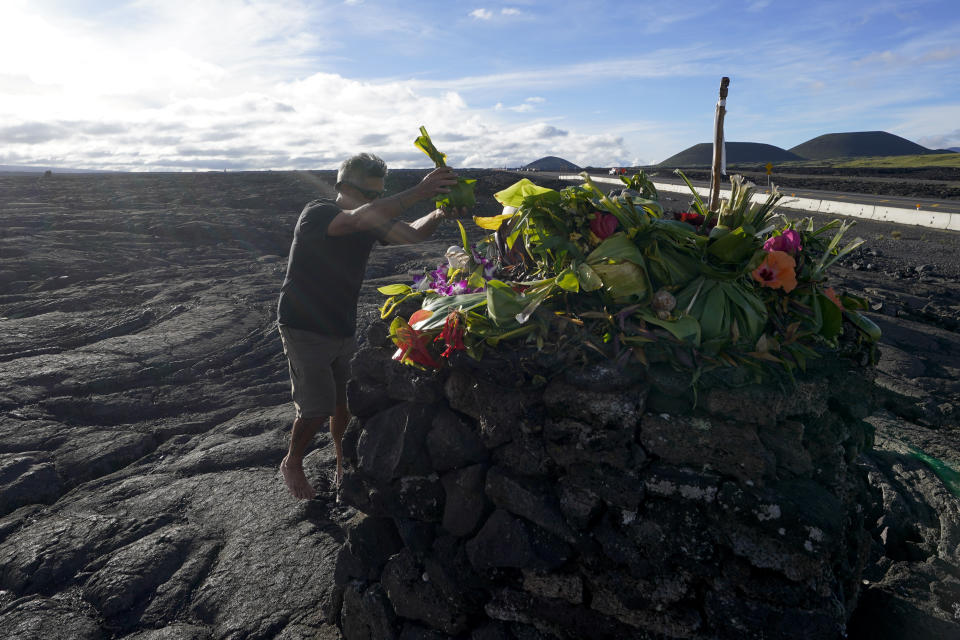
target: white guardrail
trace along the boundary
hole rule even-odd
[[[832,215],[847,216],[905,225],[923,226],[943,230],[960,231],[960,214],[856,203],[793,197],[785,198],[780,201],[779,207],[790,209],[795,209]],[[653,182],[659,191],[690,194],[689,188],[685,185]],[[611,178],[600,176],[590,176],[594,182],[623,185],[622,181],[617,178]],[[560,175],[560,180],[583,180],[579,175]],[[752,201],[761,202],[766,200],[768,194],[753,194]],[[709,188],[697,187],[698,193],[705,198],[709,196]],[[721,197],[729,197],[730,190],[721,190]]]

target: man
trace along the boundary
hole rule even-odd
[[[388,245],[419,242],[428,238],[442,220],[462,215],[465,211],[437,209],[409,224],[395,218],[415,203],[447,192],[458,180],[450,167],[440,167],[431,172],[417,185],[394,196],[382,198],[387,167],[378,156],[364,153],[345,160],[337,173],[336,200],[320,199],[307,204],[297,222],[290,251],[288,266],[278,305],[278,323],[284,351],[288,359],[292,393],[296,414],[288,452],[280,467],[287,489],[297,499],[310,499],[316,496],[304,473],[302,460],[314,436],[328,419],[336,454],[336,481],[338,485],[342,476],[342,439],[348,419],[345,389],[349,360],[353,352],[358,297],[369,254],[376,240]]]

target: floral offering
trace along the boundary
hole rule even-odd
[[[657,360],[700,374],[717,368],[746,367],[760,377],[775,370],[789,374],[805,367],[809,359],[830,354],[867,353],[872,359],[880,330],[861,313],[867,301],[834,291],[825,273],[834,262],[863,243],[859,238],[841,247],[841,239],[852,224],[835,221],[818,228],[811,219],[788,221],[774,212],[782,195],[774,187],[768,197],[755,196],[756,186],[733,175],[731,196],[710,212],[685,178],[693,193],[692,211],[665,217],[653,183],[642,173],[622,179],[625,187],[619,194],[604,195],[584,172],[584,183],[555,192],[524,179],[494,196],[504,207],[503,215],[473,219],[490,234],[471,247],[461,225],[462,246],[450,247],[436,269],[416,276],[412,285],[396,284],[379,289],[389,297],[380,312],[384,318],[392,317],[401,303],[419,299],[420,307],[410,318],[393,317],[390,333],[398,348],[395,359],[424,368],[436,368],[459,351],[480,360],[487,349],[521,349],[572,364],[606,358],[620,366],[648,366]]]

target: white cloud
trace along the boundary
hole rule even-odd
[[[493,20],[496,14],[492,10],[485,8],[480,8],[472,10],[468,15],[476,19],[488,21]],[[500,8],[499,15],[502,16],[513,17],[518,16],[522,16],[523,12],[518,9],[509,7]]]
[[[507,121],[500,120],[495,110],[473,108],[459,92],[424,89],[414,81],[361,82],[330,73],[317,73],[300,80],[277,84],[269,91],[253,91],[221,96],[201,96],[173,100],[160,107],[106,121],[96,119],[11,122],[0,129],[0,163],[11,164],[11,158],[44,158],[59,166],[128,170],[260,169],[333,168],[345,157],[360,150],[374,150],[394,168],[428,167],[430,161],[412,145],[420,125],[427,127],[436,145],[448,155],[453,166],[472,167],[516,166],[546,155],[558,155],[581,165],[625,163],[633,156],[621,137],[586,133],[572,126],[545,121],[514,121],[523,111],[501,110],[515,114]],[[535,96],[521,104],[540,104],[542,98]]]
[[[887,130],[932,149],[936,149],[960,146],[960,129],[956,128],[960,120],[960,105],[937,105],[912,107],[899,109],[891,115],[896,119]]]
[[[924,136],[917,139],[917,143],[930,149],[944,149],[960,147],[960,128],[951,132],[933,135]]]
[[[506,106],[501,102],[497,102],[494,107],[494,110],[501,111],[506,110],[518,113],[532,112],[536,109],[536,105],[542,104],[546,102],[545,98],[535,96],[526,98],[522,103],[511,106]]]
[[[126,170],[258,169],[333,168],[346,156],[364,148],[377,151],[395,168],[429,166],[429,160],[412,145],[420,125],[427,126],[435,142],[448,156],[454,166],[497,166],[527,163],[544,155],[559,155],[581,163],[597,151],[596,138],[545,122],[523,123],[500,122],[493,111],[472,108],[459,92],[424,89],[415,81],[362,82],[331,73],[316,73],[303,79],[276,84],[268,91],[261,89],[223,95],[202,95],[174,98],[157,107],[126,112],[113,119],[68,118],[69,109],[61,110],[59,118],[48,122],[37,119],[10,121],[0,129],[0,163],[10,163],[10,158],[45,158],[61,166]],[[535,96],[518,106],[540,103],[543,99]],[[625,158],[628,151],[616,142]]]
[[[460,64],[458,55],[435,56],[442,38],[465,35],[427,24],[409,38],[420,17],[412,8],[397,16],[345,9],[363,0],[318,3],[305,0],[209,0],[185,4],[159,0],[135,0],[100,11],[45,13],[39,0],[5,0],[0,41],[0,158],[58,158],[73,166],[82,161],[92,168],[319,168],[335,166],[344,155],[369,145],[396,167],[429,165],[429,161],[411,145],[419,125],[425,125],[454,163],[484,166],[525,163],[544,155],[558,155],[580,164],[629,164],[639,157],[662,159],[694,143],[709,140],[718,77],[732,74],[727,123],[728,138],[790,146],[832,130],[884,129],[930,146],[956,146],[956,87],[960,85],[960,28],[955,24],[904,32],[877,42],[861,39],[857,50],[820,28],[786,36],[764,29],[748,41],[648,36],[639,55],[564,57],[554,49],[539,57],[527,42],[521,55],[506,46],[475,64]],[[513,6],[474,9],[467,17],[457,8],[450,24],[478,32],[476,20],[504,22],[531,17],[530,3],[512,0]],[[367,54],[349,46],[359,33],[368,42],[389,42],[389,53],[377,79],[356,80],[368,71]],[[695,14],[659,10],[671,6],[661,1],[636,30],[651,35]],[[558,15],[574,4],[559,3]],[[646,122],[625,122],[639,114]]]

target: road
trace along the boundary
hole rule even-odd
[[[819,200],[827,200],[852,203],[936,212],[960,214],[960,201],[950,200],[934,200],[875,195],[801,189],[802,190],[783,190],[786,196]],[[531,178],[535,182],[534,176],[548,176],[552,178],[558,178],[562,175],[571,175],[572,172],[520,172],[518,174]],[[660,173],[654,177],[655,182],[661,182],[682,185],[684,181],[672,175]],[[693,180],[694,186],[708,188],[710,183]],[[605,174],[592,174],[592,177],[607,179],[616,177]]]

